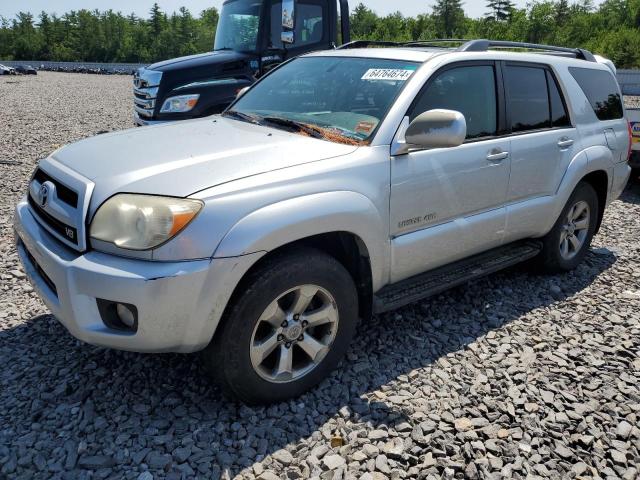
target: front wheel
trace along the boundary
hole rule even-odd
[[[573,270],[582,262],[588,251],[595,231],[598,219],[598,197],[592,186],[587,183],[580,183],[575,189],[556,223],[550,233],[543,238],[543,249],[540,256],[542,269],[547,272],[554,273]]]
[[[214,339],[204,352],[205,363],[226,392],[247,403],[256,404],[277,402],[298,396],[324,379],[336,366],[345,353],[355,330],[358,314],[358,296],[352,277],[336,259],[317,250],[305,248],[285,255],[277,255],[267,261],[247,278],[240,287],[244,291],[235,297]]]

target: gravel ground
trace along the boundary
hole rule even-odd
[[[229,402],[204,379],[195,355],[143,355],[108,350],[76,342],[47,312],[26,281],[12,243],[11,222],[12,207],[24,190],[35,161],[60,145],[102,131],[131,126],[130,78],[41,73],[36,77],[0,78],[0,173],[4,181],[0,196],[0,389],[0,478],[121,478],[147,480],[155,478],[320,478],[324,479],[487,478],[639,478],[640,452],[640,245],[640,184],[633,185],[607,212],[604,225],[586,262],[573,273],[557,276],[534,276],[519,267],[373,320],[359,331],[344,365],[315,390],[294,401],[265,408],[249,408]]]

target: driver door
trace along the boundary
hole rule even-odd
[[[269,49],[285,51],[286,60],[311,51],[329,49],[333,41],[329,29],[331,15],[329,3],[325,0],[297,0],[295,4],[294,17],[293,44],[283,44],[281,37],[283,26],[282,0],[271,0]]]
[[[500,137],[503,125],[504,100],[495,62],[471,62],[448,66],[433,75],[416,99],[408,114],[410,121],[427,110],[441,108],[459,111],[464,115],[467,123],[467,139],[463,145],[455,148],[422,150],[391,158],[391,176],[390,229],[392,240],[392,257],[391,274],[393,283],[500,245],[505,233],[506,203],[510,171],[510,139]]]

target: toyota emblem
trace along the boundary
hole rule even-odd
[[[49,193],[49,189],[48,185],[44,184],[40,187],[39,196],[39,202],[41,207],[45,207],[48,201]]]

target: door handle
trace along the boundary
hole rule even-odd
[[[489,162],[497,163],[501,162],[509,157],[509,152],[503,151],[498,149],[494,149],[486,157]]]
[[[567,137],[563,137],[558,143],[558,147],[562,149],[565,149],[570,147],[573,146],[574,142],[574,140]]]

